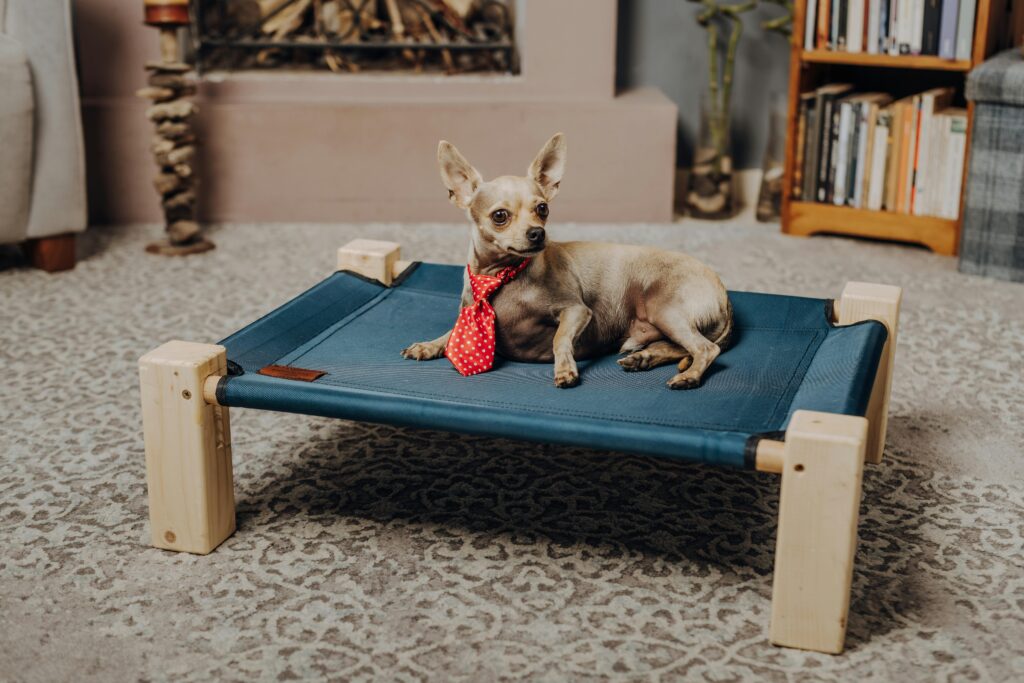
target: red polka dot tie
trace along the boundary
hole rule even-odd
[[[465,377],[489,371],[493,365],[496,345],[495,328],[496,313],[487,299],[504,284],[515,278],[529,263],[531,259],[526,259],[517,265],[505,268],[495,276],[473,274],[467,264],[467,272],[472,292],[474,303],[462,309],[447,343],[445,354],[459,372]]]

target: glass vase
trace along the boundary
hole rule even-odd
[[[691,216],[706,219],[721,219],[734,215],[733,167],[728,118],[715,114],[712,110],[710,99],[706,92],[701,99],[700,121],[693,162],[687,188],[686,203]]]

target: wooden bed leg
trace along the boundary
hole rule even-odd
[[[884,450],[892,375],[894,366],[898,327],[898,322],[902,291],[900,287],[859,282],[848,282],[838,302],[837,319],[838,324],[845,325],[872,319],[878,320],[886,325],[889,333],[877,372],[866,415],[870,424],[866,455],[867,461],[874,464],[881,463]]]
[[[399,261],[400,251],[400,244],[393,242],[362,239],[357,239],[346,244],[338,250],[337,270],[349,270],[371,279],[377,280],[386,286],[390,286],[395,278],[409,265],[409,261]]]
[[[224,346],[171,341],[143,356],[139,363],[152,545],[163,549],[208,554],[235,531],[235,512],[228,408],[208,403],[204,398],[204,382],[212,375],[224,375],[228,369]]]
[[[54,273],[73,269],[76,264],[76,233],[66,233],[49,237],[32,239],[25,241],[23,249],[29,263],[34,267],[49,273]]]
[[[773,586],[770,638],[777,645],[837,654],[843,649],[847,620],[854,557],[857,543],[857,525],[868,423],[865,418],[809,411],[796,411],[786,432]]]

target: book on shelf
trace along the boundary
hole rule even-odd
[[[970,59],[973,46],[976,5],[976,0],[960,0],[957,21],[956,43],[955,58],[958,60],[965,60]]]
[[[939,26],[941,15],[941,0],[924,0],[924,9],[922,31],[922,41],[920,54],[933,56],[937,56],[939,51]]]
[[[940,20],[939,43],[939,56],[945,59],[954,59],[956,55],[956,44],[957,18],[960,4],[960,0],[943,0]]]
[[[966,148],[967,115],[965,110],[951,107],[953,88],[936,88],[893,101],[890,95],[877,92],[854,92],[850,84],[829,84],[800,95],[797,117],[794,166],[791,191],[792,199],[872,210],[884,210],[923,216],[936,216],[955,219],[959,210]]]
[[[933,212],[929,209],[929,194],[936,191],[932,182],[938,171],[931,156],[933,148],[932,127],[936,111],[948,107],[953,97],[953,89],[949,87],[932,89],[921,94],[921,102],[917,125],[917,152],[914,162],[913,187],[910,206],[910,212],[917,215],[925,215]]]
[[[804,50],[835,50],[856,53],[935,56],[947,59],[968,60],[973,45],[974,19],[977,0],[809,0],[805,19]]]

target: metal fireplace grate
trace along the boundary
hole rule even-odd
[[[464,17],[443,0],[190,0],[192,59],[198,71],[221,69],[311,68],[353,73],[364,69],[409,72],[472,72],[515,73],[518,69],[514,38],[514,21],[508,0],[478,0]]]

